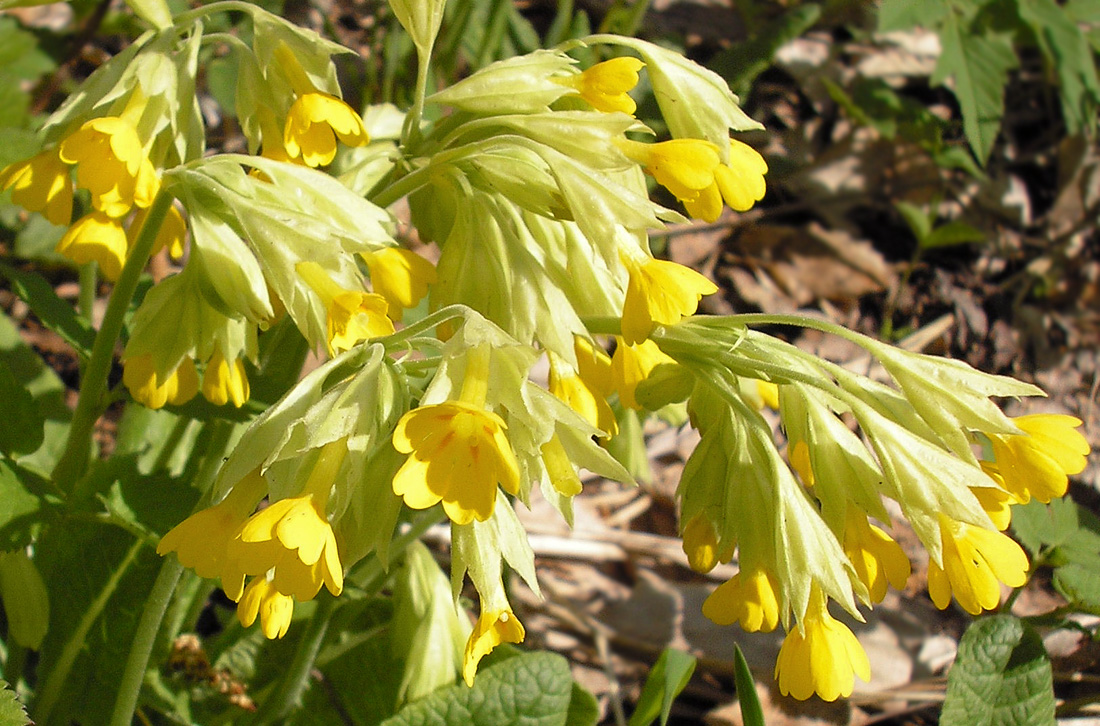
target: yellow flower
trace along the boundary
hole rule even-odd
[[[167,213],[157,234],[152,253],[155,254],[164,248],[168,248],[170,256],[176,260],[182,259],[184,252],[184,243],[186,236],[187,226],[179,209],[174,205],[169,207]],[[127,238],[129,247],[133,246],[148,214],[148,210],[139,207],[127,229]]]
[[[42,152],[29,159],[11,164],[0,171],[0,190],[12,189],[12,201],[30,211],[41,212],[53,225],[64,226],[71,222],[73,199],[73,189],[68,166],[60,159],[57,147]]]
[[[220,346],[216,344],[214,352],[207,363],[203,379],[202,391],[205,398],[213,404],[221,406],[231,401],[235,407],[239,408],[249,399],[250,389],[242,358],[237,358],[231,363],[225,359]]]
[[[799,626],[788,632],[781,646],[777,659],[775,673],[780,692],[800,700],[805,700],[815,693],[826,702],[851,695],[854,687],[854,675],[865,681],[870,680],[870,665],[866,653],[850,629],[828,614],[824,599],[815,584],[809,607]]]
[[[943,550],[942,566],[933,561],[929,563],[928,588],[932,600],[939,609],[947,608],[953,593],[961,608],[974,615],[999,606],[1002,582],[1012,588],[1022,586],[1027,580],[1028,561],[1025,553],[1017,543],[1006,535],[980,527],[956,521],[939,514]]]
[[[399,421],[393,435],[393,443],[397,451],[410,455],[392,481],[393,490],[412,509],[426,509],[441,501],[447,514],[454,523],[467,524],[474,519],[484,521],[492,515],[498,482],[508,493],[517,494],[519,486],[519,467],[505,432],[506,424],[498,415],[463,401],[449,401],[439,404],[422,406],[406,413]]]
[[[774,383],[758,379],[754,379],[757,392],[763,405],[774,410],[779,410],[779,387]]]
[[[300,94],[289,110],[284,130],[283,144],[289,157],[296,158],[300,156],[309,167],[317,167],[330,163],[336,155],[337,139],[349,146],[361,146],[367,144],[369,139],[361,118],[348,104],[334,96],[318,92]]]
[[[262,632],[269,639],[280,639],[287,633],[293,615],[294,601],[292,597],[279,592],[272,581],[265,576],[253,578],[244,591],[237,609],[238,621],[245,627],[250,627],[259,615]]]
[[[885,596],[888,584],[899,590],[904,587],[911,570],[910,562],[899,545],[881,529],[869,523],[865,514],[850,503],[847,508],[843,542],[844,551],[853,565],[860,580],[867,586],[872,602],[881,602]]]
[[[1011,523],[1012,511],[1012,505],[1019,503],[1014,496],[1001,488],[993,487],[971,487],[970,490],[999,531],[1005,531]],[[1003,487],[1004,483],[994,466],[984,462],[980,462],[986,473]]]
[[[553,353],[549,353],[550,368],[548,382],[550,392],[567,404],[593,426],[601,430],[605,436],[614,436],[619,429],[613,411],[605,398],[613,391],[611,376],[611,358],[602,350],[597,350],[588,339],[577,336],[573,342],[578,362],[578,371],[571,369],[566,362]]]
[[[717,292],[718,287],[709,279],[692,269],[671,261],[648,258],[641,262],[623,257],[629,273],[629,280],[623,307],[622,332],[624,340],[630,345],[645,341],[656,325],[671,325],[680,321],[682,317],[694,314],[702,297]]]
[[[728,164],[721,164],[714,170],[714,183],[705,189],[694,199],[684,199],[685,209],[693,217],[710,222],[716,221],[720,215],[723,201],[732,209],[745,212],[764,196],[766,189],[764,177],[768,170],[767,164],[761,155],[751,147],[739,141],[730,139],[730,159]]]
[[[257,471],[246,477],[232,488],[226,498],[214,506],[206,508],[190,516],[167,533],[161,538],[156,551],[160,556],[175,551],[181,564],[192,569],[201,577],[210,579],[222,577],[226,561],[226,551],[229,544],[266,492],[267,484]]]
[[[94,211],[81,218],[68,229],[56,245],[56,251],[79,265],[95,261],[106,279],[113,281],[117,281],[127,257],[128,249],[127,234],[120,220],[112,218],[101,212]]]
[[[388,305],[388,315],[395,320],[401,319],[403,309],[415,308],[428,291],[428,286],[436,282],[437,274],[433,264],[411,250],[395,247],[388,247],[363,255],[368,269],[373,290],[384,297]]]
[[[779,622],[779,600],[777,594],[779,587],[773,575],[762,569],[742,571],[713,591],[704,602],[702,609],[705,616],[720,626],[739,623],[745,632],[772,632]]]
[[[321,299],[326,309],[327,321],[327,340],[330,353],[348,350],[360,341],[391,334],[395,331],[392,321],[387,316],[388,303],[380,294],[346,289],[334,282],[319,264],[311,261],[297,263],[296,269],[299,274]]]
[[[611,361],[611,371],[615,389],[618,393],[620,402],[624,406],[636,409],[642,408],[634,396],[638,384],[645,380],[656,366],[662,363],[676,363],[673,359],[662,352],[652,340],[646,340],[636,345],[628,345],[620,337]]]
[[[693,570],[702,573],[710,572],[719,562],[718,543],[715,531],[709,520],[701,514],[697,514],[686,524],[682,533],[682,547],[688,559],[689,565]]]
[[[578,74],[553,79],[558,83],[574,88],[584,100],[597,110],[608,113],[617,112],[633,115],[636,109],[636,102],[627,94],[637,85],[639,78],[638,72],[645,64],[641,60],[631,57],[625,56],[598,63]]]
[[[482,612],[467,642],[463,658],[463,677],[468,687],[472,686],[479,662],[498,645],[504,642],[519,643],[524,640],[525,632],[522,624],[510,609],[495,609]]]
[[[557,492],[563,496],[568,497],[574,496],[582,491],[583,486],[577,473],[572,464],[558,435],[554,434],[547,442],[540,447],[541,456],[550,482]]]
[[[124,364],[123,381],[135,400],[152,409],[159,409],[167,403],[182,405],[195,396],[199,388],[199,380],[193,361],[189,358],[184,358],[178,367],[162,383],[157,377],[153,361],[152,354],[146,353],[128,359]]]
[[[77,185],[90,191],[94,208],[112,217],[121,217],[134,206],[149,207],[158,190],[159,182],[154,169],[148,159],[135,127],[128,121],[119,117],[102,117],[88,121],[62,142],[59,148],[59,157],[65,163],[77,165]]]
[[[1083,423],[1075,417],[1055,414],[1033,414],[1012,419],[1023,435],[989,434],[997,471],[1002,478],[1006,489],[1022,503],[1027,503],[1032,496],[1044,503],[1064,494],[1068,486],[1068,475],[1080,473],[1086,466],[1086,456],[1092,451],[1087,441],[1076,429]]]
[[[683,202],[696,200],[702,192],[715,184],[715,173],[721,161],[717,147],[709,141],[686,138],[650,144],[620,139],[618,146],[627,157],[642,165],[646,172],[654,177],[658,183],[665,187],[678,199]]]
[[[223,582],[230,597],[238,592],[242,575],[259,575],[272,571],[271,582],[280,593],[293,596],[299,601],[311,600],[323,585],[334,595],[340,595],[343,585],[343,570],[333,530],[326,516],[326,509],[333,479],[347,452],[346,440],[341,439],[324,446],[301,494],[279,500],[250,517],[227,548],[231,567],[236,569],[234,582]]]

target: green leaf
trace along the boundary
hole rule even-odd
[[[739,646],[735,644],[735,655],[734,659],[736,691],[741,711],[743,726],[765,726],[763,711],[755,687],[755,682],[746,660]]]
[[[1058,568],[1054,572],[1053,583],[1058,592],[1064,596],[1075,609],[1081,610],[1100,616],[1100,573],[1096,564],[1090,566],[1074,562]]]
[[[931,221],[927,213],[915,205],[904,201],[897,201],[894,206],[913,232],[919,246],[924,247],[925,241],[931,233]]]
[[[0,452],[8,456],[14,457],[19,454],[30,454],[37,450],[44,441],[44,420],[31,394],[15,377],[6,361],[0,358],[0,401],[3,401],[4,423],[0,428]]]
[[[1035,557],[1044,549],[1056,552],[1056,564],[1064,564],[1073,561],[1085,563],[1100,550],[1100,522],[1086,510],[1081,509],[1069,496],[1051,500],[1047,506],[1034,499],[1026,505],[1013,507],[1012,528],[1019,540]]]
[[[877,30],[880,34],[895,31],[904,31],[916,26],[932,29],[936,27],[945,15],[947,8],[946,3],[941,0],[924,0],[918,3],[911,0],[883,0],[878,9],[878,25]]]
[[[654,721],[659,716],[662,726],[667,724],[672,703],[687,685],[696,667],[696,658],[683,651],[667,648],[662,653],[651,671],[644,685],[635,710],[630,719],[629,726],[646,726]]]
[[[979,619],[970,626],[960,642],[956,661],[949,674],[947,692],[940,722],[942,726],[1042,726],[1055,724],[1055,707],[1051,666],[1040,637],[1030,625],[1012,615],[997,615]]]
[[[1004,88],[1008,79],[1008,71],[1019,65],[1017,55],[1008,37],[987,32],[980,35],[972,33],[969,28],[963,26],[963,20],[953,13],[948,13],[939,33],[942,51],[931,80],[933,86],[945,85],[947,79],[952,79],[952,89],[960,105],[965,134],[975,155],[982,164],[986,162],[1000,128],[1004,105]]]
[[[569,706],[565,721],[564,726],[595,726],[599,718],[599,709],[598,702],[593,694],[575,681],[572,686]]]
[[[1075,134],[1095,123],[1097,106],[1100,102],[1100,78],[1097,73],[1096,64],[1086,36],[1071,15],[1052,0],[1016,0],[1020,19],[1029,26],[1035,36],[1047,67],[1056,74],[1061,91],[1060,96],[1064,120],[1070,134]]]
[[[10,685],[0,678],[0,726],[25,726],[31,723],[22,705],[17,699],[16,694],[10,689]]]
[[[32,454],[20,458],[20,465],[28,470],[46,472],[51,471],[65,442],[67,425],[71,417],[71,411],[65,400],[65,387],[58,377],[22,339],[14,324],[6,315],[0,315],[0,360],[34,399],[38,410],[44,421],[44,444]]]
[[[776,53],[782,45],[799,37],[811,28],[821,16],[821,6],[817,4],[807,4],[791,9],[764,25],[745,42],[735,44],[715,56],[707,66],[724,77],[738,95],[747,95],[756,77],[771,66]]]
[[[0,509],[0,549],[13,550],[24,546],[30,542],[33,532],[48,516],[53,503],[45,493],[49,484],[45,479],[8,460],[0,458],[0,501],[3,505]]]
[[[95,337],[95,330],[88,321],[75,313],[72,304],[58,297],[53,287],[38,273],[21,270],[0,262],[0,273],[10,281],[13,292],[28,305],[45,327],[57,333],[85,360],[90,357],[90,353]]]
[[[573,690],[568,662],[559,655],[551,653],[525,653],[481,669],[471,689],[462,684],[439,690],[423,700],[411,704],[384,722],[382,726],[496,726],[500,724],[523,724],[527,726],[562,726],[569,714]]]
[[[954,246],[971,243],[984,242],[987,238],[984,232],[962,221],[951,221],[934,229],[919,242],[922,249],[930,249]]]

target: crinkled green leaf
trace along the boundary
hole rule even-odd
[[[25,726],[31,723],[22,705],[18,700],[15,693],[10,689],[10,685],[0,678],[0,726]]]
[[[883,33],[907,30],[915,26],[920,26],[929,29],[937,26],[947,10],[947,4],[942,0],[924,0],[917,2],[910,0],[883,0],[879,6],[877,14],[878,32]]]
[[[48,484],[45,479],[6,459],[0,459],[0,500],[3,504],[0,508],[0,549],[10,550],[25,546],[30,542],[32,533],[46,518],[52,505],[46,493]]]
[[[1042,726],[1055,724],[1055,707],[1051,666],[1039,635],[1030,625],[1012,615],[996,615],[979,619],[970,626],[960,642],[956,661],[949,674],[947,692],[940,722],[942,726]]]
[[[964,20],[953,13],[948,13],[939,32],[942,51],[931,80],[933,85],[943,85],[950,77],[952,89],[961,107],[965,135],[978,160],[984,164],[988,158],[999,130],[1004,110],[1004,89],[1008,79],[1008,71],[1018,66],[1018,57],[1008,37],[994,34],[990,31],[979,34],[971,33]]]
[[[564,726],[570,710],[573,686],[568,663],[562,656],[551,653],[530,653],[512,657],[480,670],[472,688],[460,684],[441,690],[422,700],[407,706],[381,726],[498,726],[502,724],[523,724],[527,726]]]
[[[1077,609],[1100,615],[1100,570],[1095,562],[1092,566],[1074,562],[1056,569],[1053,576],[1053,583],[1056,589]]]
[[[53,287],[37,273],[20,270],[9,265],[0,263],[0,273],[10,281],[12,291],[29,306],[44,326],[57,333],[72,347],[81,358],[88,359],[95,337],[95,331],[88,320],[76,314],[71,303],[65,301],[58,297]]]
[[[667,724],[672,704],[675,699],[687,685],[695,669],[697,661],[695,657],[683,651],[667,648],[661,654],[650,672],[642,689],[636,708],[629,721],[629,726],[647,726],[659,717],[662,726]]]

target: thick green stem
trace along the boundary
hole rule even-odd
[[[164,560],[157,578],[146,599],[123,674],[120,679],[119,689],[109,726],[127,726],[131,724],[150,656],[165,612],[183,569],[177,558],[171,557]]]
[[[138,540],[130,548],[96,598],[89,606],[62,651],[39,694],[33,716],[36,723],[48,723],[52,711],[55,706],[76,660],[85,647],[88,632],[103,612],[108,602],[139,553],[145,545],[144,541]]]
[[[71,423],[65,449],[54,469],[52,477],[61,489],[72,494],[69,506],[80,508],[93,497],[92,482],[83,476],[88,464],[95,424],[101,414],[107,386],[107,378],[114,360],[114,349],[124,324],[124,318],[138,285],[141,274],[148,261],[161,225],[172,203],[172,196],[162,191],[151,205],[148,215],[112,292],[102,324],[97,334],[81,384],[81,390]]]
[[[315,611],[279,686],[272,691],[271,696],[263,704],[253,723],[258,726],[282,722],[299,703],[308,686],[313,666],[325,637],[336,602],[336,598],[326,594],[319,598]]]
[[[96,296],[97,276],[96,266],[92,263],[88,263],[79,267],[79,286],[78,309],[80,316],[89,321],[93,321],[93,310]]]

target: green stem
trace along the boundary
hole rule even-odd
[[[109,726],[127,726],[131,724],[150,656],[161,622],[177,583],[184,568],[174,556],[164,560],[159,573],[146,599],[143,611],[137,627],[126,664],[120,680],[119,689]]]
[[[310,676],[326,634],[333,613],[338,603],[337,598],[322,594],[292,661],[279,685],[272,691],[272,695],[262,706],[253,724],[259,726],[283,721],[300,700],[308,685]],[[346,581],[365,591],[368,596],[380,589],[385,580],[385,574],[401,557],[408,546],[441,519],[440,507],[436,506],[422,513],[411,526],[391,543],[384,565],[381,557],[375,556]]]
[[[279,686],[274,689],[270,698],[265,701],[253,722],[254,726],[265,726],[269,724],[283,722],[290,713],[299,703],[308,686],[311,673],[316,659],[327,632],[333,611],[337,602],[335,597],[325,594],[318,599],[316,608]]]
[[[83,476],[88,464],[95,424],[100,415],[107,386],[107,378],[114,360],[114,349],[124,323],[124,319],[154,245],[158,231],[172,203],[172,196],[162,190],[151,205],[148,215],[111,294],[103,322],[98,332],[81,383],[81,390],[73,415],[65,448],[52,474],[52,479],[64,490],[72,493],[70,507],[79,507],[88,503],[94,493],[94,482]]]
[[[218,12],[227,12],[238,11],[252,16],[261,9],[257,6],[240,0],[221,0],[176,15],[173,20],[174,26],[178,28],[189,25],[194,21],[208,16]]]
[[[79,287],[78,308],[80,317],[92,322],[94,305],[96,297],[97,276],[95,264],[88,263],[79,267]]]
[[[402,346],[409,340],[443,323],[456,318],[465,318],[469,312],[469,308],[460,304],[445,307],[428,315],[419,321],[383,339],[376,341],[383,344],[389,352]]]
[[[127,726],[131,723],[150,658],[168,606],[184,568],[176,556],[165,559],[145,603],[126,662],[110,724],[114,726]],[[193,509],[193,514],[209,504],[213,481],[230,441],[233,425],[223,420],[213,420],[204,424],[212,431],[210,447],[202,457],[192,482],[196,487],[205,492]]]
[[[79,623],[62,650],[61,654],[41,689],[33,716],[36,723],[48,723],[52,711],[56,704],[76,660],[85,647],[88,632],[102,613],[107,603],[145,544],[142,540],[137,540],[131,547],[95,599],[84,613]]]
[[[401,199],[425,184],[434,167],[430,165],[418,169],[402,177],[369,200],[374,204],[384,209]]]

